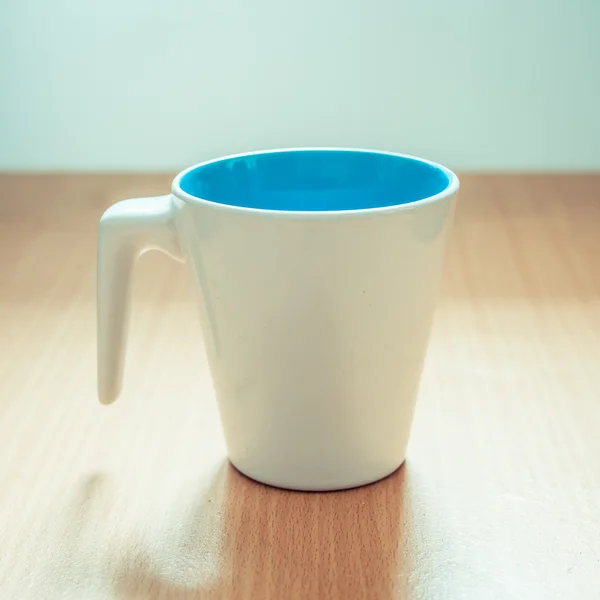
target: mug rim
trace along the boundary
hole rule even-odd
[[[325,218],[335,216],[362,216],[366,214],[377,214],[413,210],[426,205],[439,202],[456,194],[460,186],[459,178],[452,170],[436,162],[420,157],[408,154],[379,150],[348,147],[314,147],[294,147],[269,149],[243,152],[211,159],[197,163],[181,171],[174,179],[172,183],[172,195],[191,205],[201,205],[221,210],[239,213],[263,214],[283,216],[294,216],[308,218]],[[420,199],[409,202],[387,206],[337,210],[292,210],[248,207],[228,204],[202,198],[185,192],[181,187],[181,181],[190,172],[208,165],[239,158],[271,154],[306,151],[364,153],[406,159],[428,165],[443,172],[448,178],[448,184],[444,189],[436,194]]]

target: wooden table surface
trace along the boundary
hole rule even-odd
[[[574,599],[600,598],[600,176],[464,176],[443,289],[425,369],[407,462],[402,469],[381,483],[347,492],[311,494],[270,489],[246,479],[228,466],[196,316],[191,283],[185,268],[158,254],[145,255],[137,269],[129,361],[123,396],[115,406],[99,406],[95,390],[95,264],[96,224],[103,208],[121,198],[167,192],[170,176],[4,176],[0,177],[0,594],[1,600],[85,600],[298,599]]]

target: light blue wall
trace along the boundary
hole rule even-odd
[[[0,0],[0,170],[134,170],[177,169],[212,156],[258,148],[309,145],[334,145],[372,147],[420,154],[459,169],[600,169],[600,0],[297,0]]]

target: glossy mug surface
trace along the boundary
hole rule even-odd
[[[364,150],[315,148],[268,151],[226,157],[191,167],[176,177],[169,196],[124,200],[107,209],[99,226],[98,273],[98,386],[100,401],[111,404],[120,392],[123,374],[131,269],[139,254],[155,248],[189,264],[196,279],[205,343],[230,460],[243,474],[270,485],[301,490],[329,490],[353,487],[376,481],[396,470],[404,461],[423,363],[443,268],[445,249],[459,183],[455,174],[438,164],[405,155]]]

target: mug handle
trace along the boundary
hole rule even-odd
[[[101,403],[110,404],[118,398],[122,386],[126,348],[126,339],[130,317],[131,276],[134,263],[144,252],[154,249],[159,250],[179,261],[183,261],[174,218],[176,209],[172,195],[158,197],[129,199],[114,204],[105,211],[99,223],[97,277],[97,290],[98,396]]]

